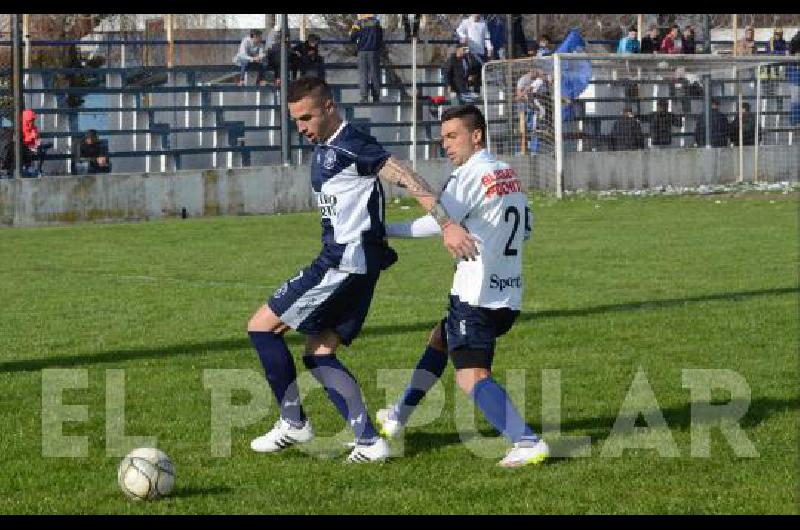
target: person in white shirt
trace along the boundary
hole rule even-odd
[[[471,52],[481,60],[481,62],[485,62],[487,58],[492,56],[493,48],[491,43],[490,36],[486,23],[482,18],[480,14],[472,14],[462,20],[456,30],[456,33],[461,43],[469,47]]]
[[[520,312],[523,286],[522,273],[523,244],[529,237],[532,227],[532,217],[524,187],[512,168],[489,153],[485,148],[486,122],[480,110],[472,104],[448,109],[441,118],[442,143],[448,157],[456,168],[442,190],[439,200],[454,221],[462,224],[478,242],[478,254],[474,260],[462,260],[458,262],[449,298],[449,308],[446,317],[433,328],[425,351],[402,398],[395,404],[378,412],[377,419],[384,436],[396,436],[405,424],[414,408],[443,373],[449,354],[455,368],[457,385],[474,400],[489,422],[514,444],[499,465],[509,467],[542,462],[550,454],[547,444],[537,436],[516,410],[504,388],[490,376],[496,338],[509,331]],[[440,234],[439,226],[430,215],[408,223],[387,224],[387,237],[424,237]]]

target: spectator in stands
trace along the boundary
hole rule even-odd
[[[526,37],[524,31],[524,19],[522,14],[514,14],[512,17],[512,34],[513,52],[511,58],[525,57],[529,55],[529,51]]]
[[[800,54],[800,28],[795,34],[791,40],[789,44],[789,55],[795,55]]]
[[[13,178],[15,169],[14,158],[14,131],[12,127],[0,127],[0,178],[3,178],[4,174],[9,176],[9,178]]]
[[[670,147],[672,143],[672,127],[681,125],[682,121],[680,115],[670,112],[667,99],[659,99],[657,102],[657,110],[647,115],[646,120],[649,124],[649,129],[651,141],[651,147],[655,149],[666,148]]]
[[[488,59],[505,59],[506,55],[507,40],[505,18],[505,14],[487,14],[485,19],[492,47],[491,55]]]
[[[257,72],[256,83],[262,85],[266,83],[264,77],[267,67],[267,54],[263,43],[261,30],[257,29],[253,29],[241,42],[237,53],[233,62],[240,66],[240,78],[238,85],[243,87],[245,79],[245,72],[249,70]]]
[[[730,125],[728,121],[719,109],[719,101],[716,97],[711,100],[710,125],[710,145],[713,147],[727,147],[730,143]],[[701,113],[695,125],[695,147],[706,147],[705,122],[705,113]]]
[[[460,41],[463,46],[468,46],[472,54],[482,63],[492,56],[493,52],[493,48],[486,22],[485,22],[480,14],[472,14],[463,19],[457,28],[456,33]]]
[[[80,144],[78,162],[88,162],[87,173],[91,174],[96,173],[110,173],[110,165],[107,151],[99,141],[96,130],[89,128]]]
[[[660,47],[659,28],[655,25],[651,25],[649,29],[649,33],[641,40],[640,53],[645,54],[650,54],[657,53]]]
[[[635,54],[640,52],[640,44],[637,38],[637,27],[631,26],[628,30],[627,36],[620,39],[617,50],[617,53],[622,54]]]
[[[616,121],[613,126],[611,131],[612,147],[613,150],[637,150],[644,148],[644,135],[643,135],[640,122],[634,117],[633,110],[630,106],[626,106],[623,110],[623,117]]]
[[[36,124],[37,114],[31,109],[25,109],[22,113],[22,136],[23,148],[28,152],[23,154],[23,161],[26,166],[33,160],[38,160],[38,164],[34,174],[39,175],[41,171],[47,149],[53,146],[53,142],[42,142]]]
[[[481,63],[470,50],[469,46],[459,46],[449,58],[447,66],[445,70],[445,81],[451,92],[455,93],[460,104],[473,102],[480,88]]]
[[[305,41],[298,44],[293,47],[290,59],[292,79],[296,79],[298,75],[302,77],[311,76],[325,80],[324,60],[319,51],[319,43],[320,39],[318,35],[314,33],[309,33]]]
[[[533,152],[539,152],[539,139],[540,131],[544,129],[544,124],[552,123],[552,108],[550,88],[545,72],[538,68],[531,68],[528,72],[520,77],[516,85],[515,97],[517,110],[523,113],[525,125],[528,131],[529,143],[528,149]]]
[[[742,102],[742,121],[743,125],[742,134],[743,145],[754,145],[755,141],[755,135],[756,117],[750,110],[750,104],[747,102]],[[730,127],[731,139],[734,145],[739,145],[739,117],[737,112],[732,121]]]
[[[773,55],[788,55],[789,52],[787,44],[783,37],[783,29],[780,27],[775,27],[772,37],[768,43],[766,53]]]
[[[281,76],[280,78],[281,63],[282,29],[279,27],[273,29],[268,37],[265,49],[266,47],[267,64],[272,72],[275,85],[280,87]],[[290,69],[291,67],[291,56],[290,58]]]
[[[684,27],[682,36],[681,51],[682,54],[696,54],[696,47],[695,34],[691,24]]]
[[[419,34],[420,22],[422,14],[402,14],[402,22],[404,30],[405,36],[405,40],[409,41],[413,38],[418,38]]]
[[[754,55],[756,46],[754,36],[754,29],[752,25],[746,25],[744,33],[744,37],[736,41],[735,46],[737,55]]]
[[[372,96],[373,102],[378,102],[380,98],[380,55],[383,42],[383,29],[375,14],[359,14],[357,20],[350,30],[351,41],[355,42],[357,47],[359,77],[360,101],[366,104],[368,95],[368,86]]]
[[[545,34],[538,39],[538,43],[537,56],[546,56],[551,55],[554,51],[552,40],[549,35]]]
[[[676,25],[672,25],[667,33],[663,39],[661,43],[659,51],[663,54],[676,54],[680,53],[680,51],[675,44],[675,40],[679,33],[679,27]]]

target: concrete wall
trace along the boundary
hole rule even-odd
[[[188,216],[267,214],[280,212],[307,211],[314,207],[308,166],[282,166],[281,165],[223,170],[186,170],[169,173],[148,173],[96,175],[62,177],[48,176],[35,179],[0,180],[0,226],[31,226],[89,221],[129,221],[180,216],[184,207]],[[442,160],[418,164],[418,168],[434,186],[441,187],[449,173]],[[397,197],[402,191],[390,186],[385,186],[388,198]]]
[[[184,207],[188,216],[241,215],[312,210],[314,206],[308,165],[286,167],[278,165],[248,168],[205,170],[186,170],[169,173],[140,173],[62,177],[48,176],[35,179],[0,180],[0,226],[30,226],[88,221],[126,221],[180,216]],[[568,153],[565,157],[565,188],[590,190],[647,188],[661,185],[690,186],[735,182],[737,177],[738,148],[681,149],[614,152]],[[759,175],[761,180],[773,181],[784,180],[797,181],[800,164],[800,150],[796,146],[782,147],[764,146],[759,153]],[[511,161],[525,181],[534,188],[553,187],[541,173],[553,171],[552,155],[535,157],[518,157]],[[417,170],[438,190],[451,172],[447,160],[418,161]],[[745,149],[745,180],[753,180],[753,147]],[[402,190],[386,185],[388,199],[405,194]]]
[[[575,190],[639,189],[665,185],[692,187],[702,184],[716,184],[736,182],[739,174],[739,152],[738,148],[700,148],[602,152],[566,153],[564,159],[564,189]],[[785,180],[797,181],[800,168],[800,145],[788,146],[761,146],[758,155],[758,179],[771,182]],[[743,179],[753,181],[755,172],[754,148],[747,145],[744,149]]]

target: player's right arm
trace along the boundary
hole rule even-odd
[[[436,221],[441,228],[444,244],[453,257],[472,259],[478,254],[474,238],[461,225],[454,221],[439,201],[436,194],[422,177],[405,164],[393,156],[390,156],[377,173],[378,177],[389,183],[406,189],[417,201]]]
[[[409,238],[421,238],[435,236],[441,234],[441,230],[439,225],[431,215],[427,215],[409,222],[391,223],[386,223],[386,233],[388,237]]]

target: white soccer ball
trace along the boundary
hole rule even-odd
[[[118,483],[123,492],[132,500],[155,500],[167,495],[173,490],[175,482],[175,473],[173,463],[165,453],[155,448],[139,448],[130,452],[122,461],[118,469]]]

